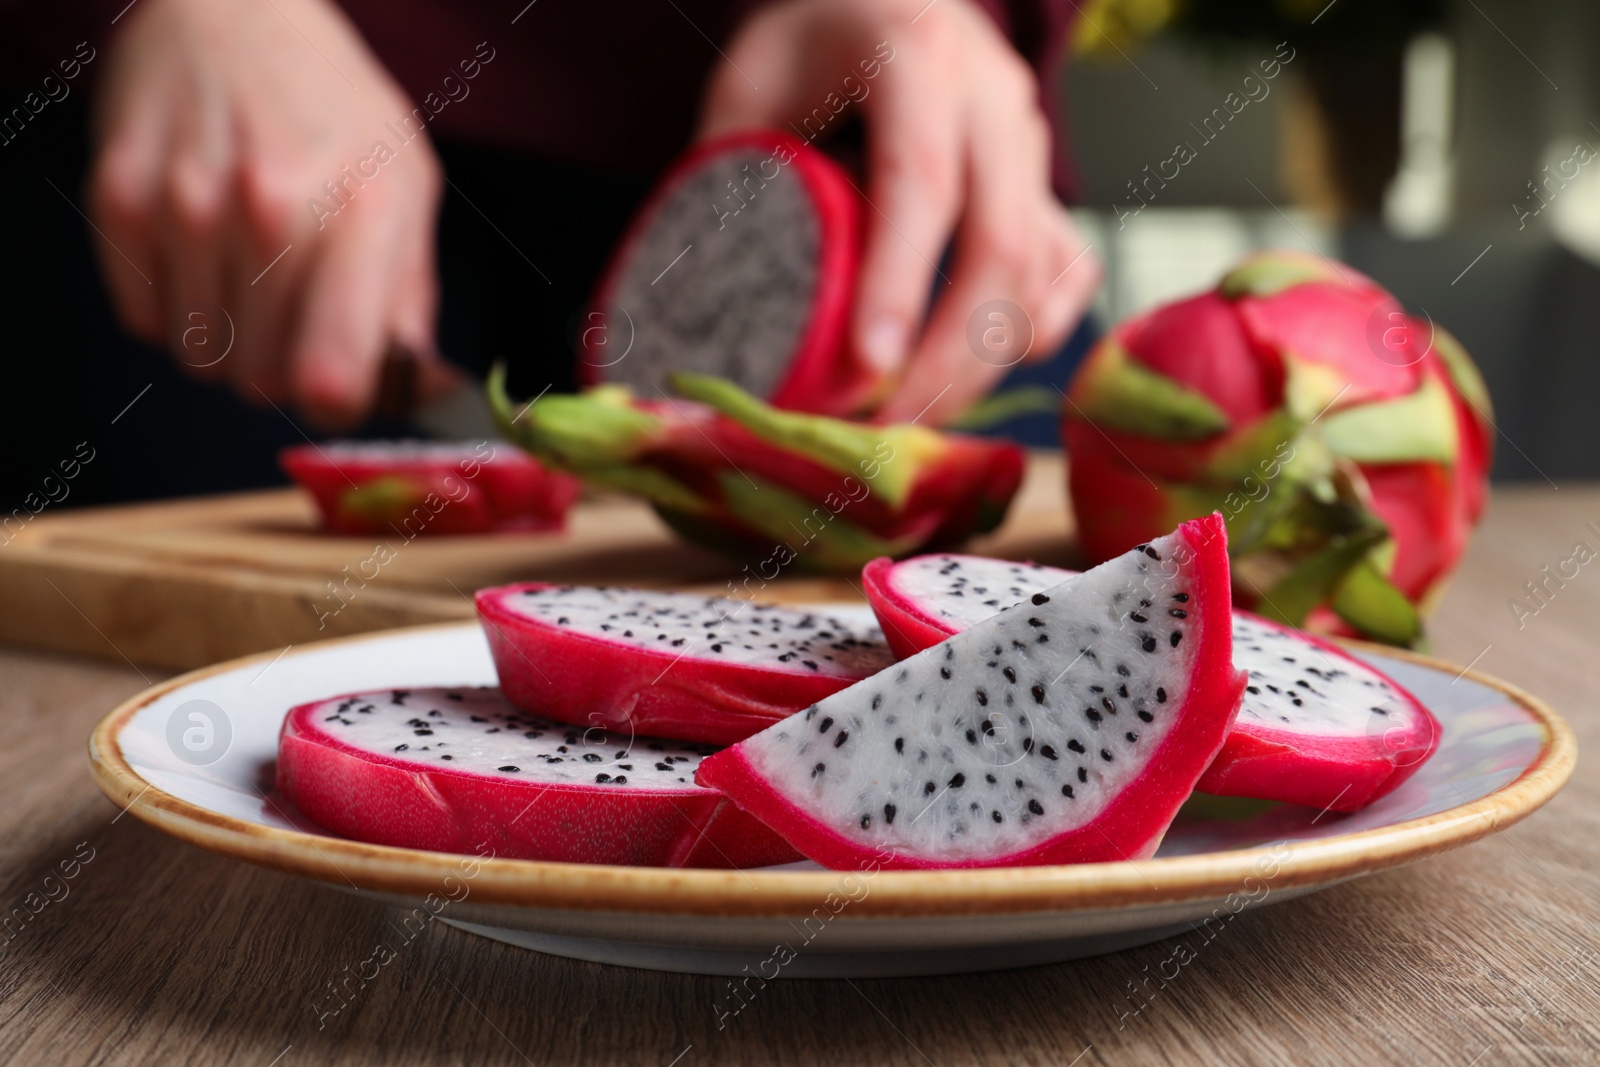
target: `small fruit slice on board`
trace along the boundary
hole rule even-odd
[[[1224,741],[1246,679],[1232,668],[1229,577],[1225,532],[1219,515],[1199,520],[1000,613],[704,761],[696,780],[723,791],[810,858],[829,867],[853,867],[870,859],[890,868],[964,867],[1122,860],[1150,855]]]
[[[751,867],[793,861],[798,855],[768,829],[733,806],[718,791],[695,784],[693,774],[710,747],[576,728],[537,718],[511,706],[495,688],[439,688],[358,693],[302,705],[289,712],[280,735],[276,786],[300,811],[327,830],[358,841],[426,850],[569,862],[681,867]]]

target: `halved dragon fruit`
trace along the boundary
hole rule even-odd
[[[475,599],[506,696],[518,707],[565,722],[721,744],[739,741],[783,718],[890,665],[894,659],[877,627],[806,610],[691,594],[527,583],[480,590]]]
[[[520,450],[487,442],[371,441],[336,441],[285,448],[278,458],[284,471],[313,497],[328,531],[351,535],[400,535],[408,539],[423,535],[559,529],[564,524],[566,513],[581,491],[581,483],[569,474],[549,469]]]
[[[1432,754],[1441,733],[1437,720],[1398,683],[1330,643],[1237,610],[1233,616],[1234,664],[1251,676],[1226,745],[1196,787],[1208,793],[1285,801],[1337,811],[1354,811],[1397,788]],[[947,554],[919,557],[899,563],[884,558],[873,562],[863,572],[863,585],[892,649],[903,658],[933,645],[1076,575],[1069,570],[965,555]]]
[[[715,790],[694,784],[694,772],[711,748],[680,742],[612,735],[598,729],[580,729],[534,717],[510,705],[496,688],[377,690],[300,705],[290,712],[281,729],[276,778],[278,790],[309,818],[339,835],[370,843],[447,852],[489,854],[505,858],[677,867],[748,867],[793,861],[798,855],[768,829],[736,808]]]
[[[1150,855],[1226,737],[1246,677],[1232,668],[1229,575],[1222,518],[1215,516],[1191,522],[1077,578],[1030,597],[1026,606],[990,618],[703,761],[696,781],[721,790],[810,858],[829,867],[851,867],[870,859],[892,867],[962,867],[1122,860]]]
[[[591,385],[607,381],[628,385],[646,398],[659,396],[671,371],[694,371],[725,378],[781,408],[831,415],[853,415],[871,404],[883,380],[847,351],[847,327],[859,254],[861,198],[844,169],[800,138],[775,130],[746,130],[698,145],[671,168],[636,217],[617,250],[579,331],[580,379]]]

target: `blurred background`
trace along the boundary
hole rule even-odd
[[[1307,247],[1347,261],[1459,336],[1485,372],[1502,429],[1494,473],[1501,480],[1551,481],[1600,473],[1589,406],[1600,393],[1600,365],[1591,355],[1600,318],[1600,180],[1600,92],[1600,7],[1573,0],[1083,0],[1058,87],[1060,131],[1076,167],[1074,210],[1108,273],[1093,318],[1054,363],[1021,371],[1018,379],[1061,384],[1097,330],[1125,315],[1212,285],[1223,268],[1257,246]],[[0,292],[9,351],[0,415],[0,513],[10,513],[59,459],[83,447],[94,452],[61,507],[281,484],[275,451],[305,438],[286,415],[186,377],[170,358],[119,332],[93,263],[94,234],[80,210],[88,149],[88,88],[0,134],[0,191],[6,200],[7,279]],[[528,291],[531,318],[561,319],[585,299],[581,290],[534,298],[532,277],[456,190],[445,197],[440,259],[471,283],[445,287],[440,346],[476,367],[517,342],[523,322],[482,322],[472,294],[501,286]],[[542,241],[587,242],[597,269],[650,176],[576,171],[547,177],[544,202],[563,207],[500,224],[539,231]],[[443,142],[439,151],[460,186],[477,189],[516,180],[495,152]],[[0,93],[17,100],[37,86],[26,48],[12,39]],[[1053,440],[1053,419],[1036,417],[1014,427],[1031,444]],[[375,421],[362,436],[396,436],[407,428]]]

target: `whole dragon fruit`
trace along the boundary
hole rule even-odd
[[[546,395],[518,407],[507,396],[498,370],[489,379],[490,404],[503,434],[549,465],[576,474],[591,485],[643,497],[681,536],[746,561],[751,577],[765,583],[787,568],[854,575],[875,556],[903,556],[934,547],[952,545],[999,525],[1021,480],[1025,457],[1017,445],[937,431],[914,424],[874,425],[778,410],[721,379],[681,372],[669,378],[678,397],[638,398],[622,386],[600,386],[577,395]]]
[[[853,868],[870,857],[888,868],[957,867],[1109,861],[1149,856],[1225,741],[1246,679],[1232,665],[1228,565],[1224,526],[1215,516],[1199,519],[975,625],[704,760],[695,780],[717,789],[825,867]]]
[[[1389,293],[1352,269],[1312,255],[1279,251],[1257,254],[1227,273],[1216,290],[1168,305],[1120,324],[1097,345],[1073,381],[1063,413],[1071,496],[1084,551],[1091,560],[1106,559],[1188,517],[1220,510],[1228,522],[1238,599],[1269,618],[1406,645],[1420,642],[1423,618],[1463,551],[1484,503],[1494,429],[1486,387],[1463,347],[1443,329],[1407,315]]]

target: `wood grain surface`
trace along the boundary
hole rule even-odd
[[[533,954],[435,925],[412,940],[333,1016],[327,991],[394,935],[388,910],[356,898],[194,850],[121,815],[89,783],[84,736],[107,709],[159,676],[113,661],[0,648],[0,706],[12,730],[0,751],[0,903],[0,1062],[27,1064],[232,1064],[285,1067],[315,1064],[908,1064],[1437,1064],[1446,1067],[1600,1063],[1600,789],[1588,754],[1600,749],[1600,559],[1548,595],[1546,607],[1517,619],[1507,602],[1584,542],[1600,549],[1600,489],[1500,490],[1469,559],[1434,620],[1435,651],[1532,689],[1569,717],[1583,753],[1571,785],[1542,812],[1471,847],[1245,915],[1164,985],[1158,973],[1181,937],[1100,959],[1000,973],[936,979],[778,982],[766,986],[720,1028],[712,1006],[726,999],[727,980],[611,968]]]

